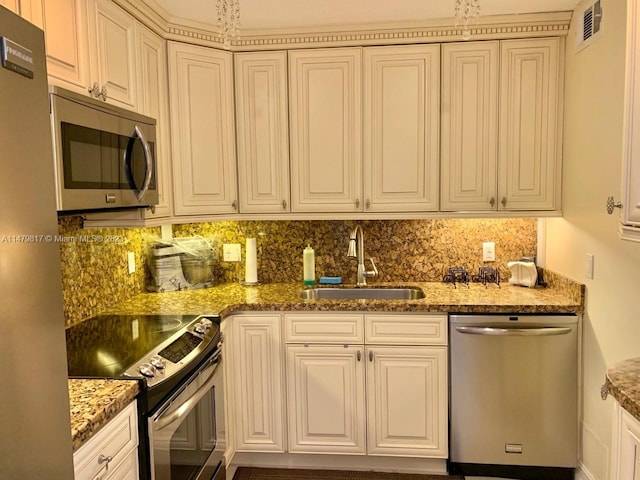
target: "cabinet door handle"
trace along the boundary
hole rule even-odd
[[[361,352],[359,351],[357,351],[357,361],[360,362],[361,360]]]
[[[615,201],[613,196],[611,196],[607,198],[607,205],[606,203],[607,212],[610,216],[613,212],[615,207],[616,208],[622,208],[622,204],[621,202],[617,202]],[[636,205],[636,208],[638,208],[638,205]]]
[[[286,210],[287,208],[287,201],[285,200],[282,201],[282,206],[283,210]]]
[[[109,463],[113,460],[113,456],[106,456],[100,453],[98,460],[99,465],[105,464],[94,478],[94,480],[103,480],[107,475],[109,471]]]
[[[503,207],[506,207],[507,201],[506,197],[502,197],[501,203]]]
[[[360,200],[357,198],[356,197],[355,204],[356,209],[359,209],[360,207]]]
[[[373,355],[374,357],[373,351],[370,350],[369,353],[369,361],[372,362],[373,360]]]
[[[369,210],[371,207],[371,203],[369,199],[366,199],[365,206],[366,210]]]
[[[237,200],[234,200],[231,205],[234,210],[237,210]]]
[[[494,207],[495,203],[495,198],[493,197],[491,197],[489,201],[491,207]]]

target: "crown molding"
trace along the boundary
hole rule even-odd
[[[113,0],[143,23],[166,39],[233,51],[267,50],[328,47],[434,43],[462,41],[462,27],[454,27],[454,18],[435,19],[418,22],[401,22],[298,28],[255,30],[241,30],[240,35],[232,40],[230,46],[225,46],[216,26],[200,22],[172,17],[154,0]],[[554,36],[567,36],[573,12],[556,12],[511,15],[481,16],[478,23],[471,27],[471,41]]]

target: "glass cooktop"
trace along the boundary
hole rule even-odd
[[[119,377],[128,367],[197,318],[197,315],[100,315],[66,329],[68,373],[70,377]]]

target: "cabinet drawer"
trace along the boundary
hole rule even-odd
[[[101,429],[94,437],[89,440],[74,453],[74,462],[75,480],[90,480],[103,471],[106,464],[99,462],[100,455],[113,458],[109,463],[109,471],[115,471],[124,462],[128,459],[129,454],[133,451],[135,456],[136,447],[138,443],[136,402],[133,402]]]
[[[427,345],[447,345],[447,315],[418,315],[396,314],[394,315],[367,315],[365,321],[365,340],[367,344]]]
[[[344,314],[323,314],[287,314],[285,317],[285,339],[287,343],[326,343],[341,344],[364,343],[364,324],[362,315]]]

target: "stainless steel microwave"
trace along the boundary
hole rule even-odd
[[[104,103],[58,87],[50,87],[50,101],[57,194],[57,211],[84,211],[154,206],[158,203],[155,150],[156,132],[156,120],[139,114]]]

